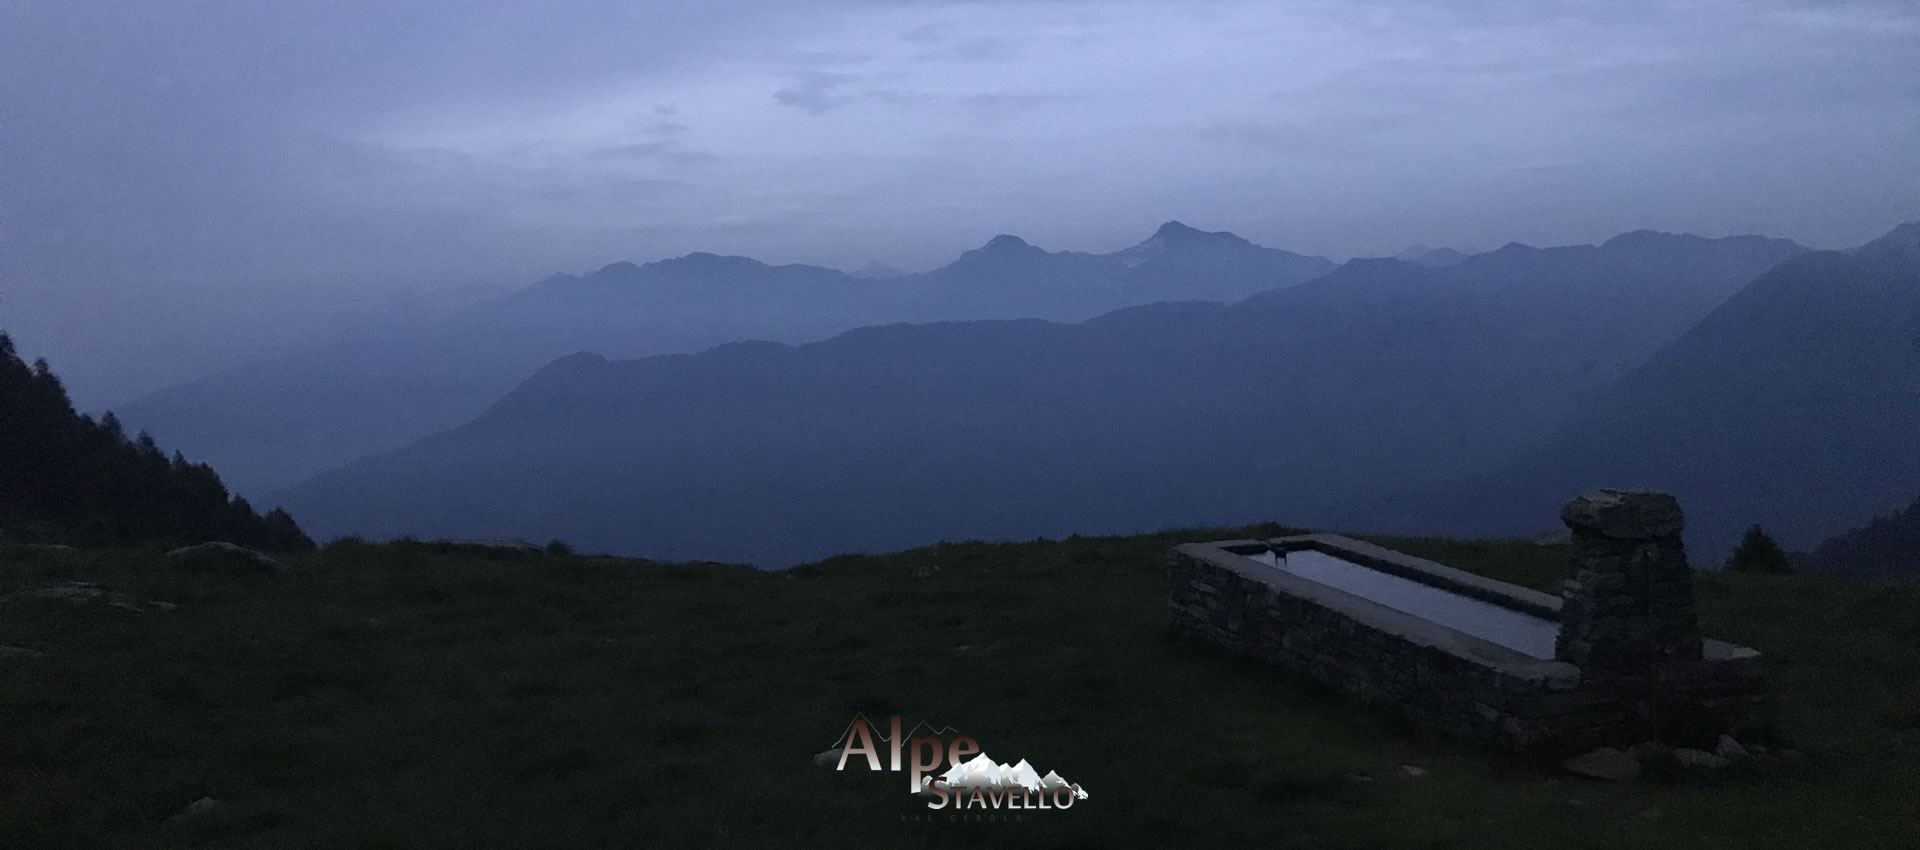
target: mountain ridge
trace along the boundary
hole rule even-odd
[[[560,537],[604,550],[778,565],[844,551],[893,548],[944,538],[1024,538],[1323,513],[1319,505],[1374,493],[1391,481],[1440,480],[1497,462],[1563,422],[1565,416],[1758,275],[1804,250],[1785,242],[1683,242],[1681,261],[1651,262],[1630,243],[1499,252],[1441,269],[1387,259],[1349,262],[1328,276],[1222,305],[1171,303],[1137,306],[1072,324],[1035,320],[883,324],[800,345],[727,346],[696,354],[593,362],[565,379],[522,384],[484,416],[399,451],[358,461],[289,489],[283,497],[330,533],[463,535],[468,524],[498,533]],[[535,508],[520,510],[496,495],[504,489]],[[621,521],[600,519],[617,503]]]
[[[129,421],[218,464],[236,489],[258,495],[353,459],[391,449],[473,418],[546,362],[572,352],[592,350],[614,358],[692,352],[747,338],[802,344],[863,326],[908,321],[1034,317],[1076,322],[1120,307],[1169,300],[1234,300],[1264,289],[1294,285],[1334,269],[1332,261],[1244,244],[1222,259],[1205,250],[1180,251],[1128,269],[1106,255],[1047,251],[1004,233],[934,271],[872,279],[807,264],[770,265],[754,259],[700,251],[643,264],[620,260],[583,275],[559,274],[444,317],[427,317],[374,334],[340,335],[322,344],[142,396],[118,407]]]
[[[1334,521],[1411,533],[1435,529],[1472,536],[1495,528],[1526,534],[1553,521],[1537,504],[1551,493],[1595,479],[1670,490],[1689,506],[1689,544],[1717,563],[1749,523],[1758,522],[1790,548],[1801,549],[1857,523],[1899,507],[1920,488],[1920,465],[1904,449],[1920,431],[1920,256],[1899,251],[1915,233],[1905,226],[1851,251],[1813,251],[1788,259],[1758,278],[1583,408],[1566,428],[1498,469],[1376,503],[1347,505],[1331,514]]]

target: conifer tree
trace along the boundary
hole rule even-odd
[[[119,418],[108,412],[97,422],[76,412],[63,386],[43,358],[29,365],[20,358],[11,339],[0,332],[0,526],[11,540],[109,546],[145,543],[189,544],[217,540],[279,550],[311,548],[313,544],[284,511],[274,510],[263,518],[246,500],[230,495],[214,470],[175,452],[170,459],[145,431],[129,442]]]
[[[1779,574],[1792,573],[1792,565],[1786,554],[1770,536],[1766,534],[1757,523],[1748,529],[1739,545],[1726,563],[1727,571]]]

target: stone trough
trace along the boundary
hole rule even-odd
[[[1315,679],[1360,701],[1389,708],[1424,726],[1515,751],[1554,756],[1656,740],[1680,747],[1711,747],[1722,734],[1745,740],[1768,732],[1760,655],[1751,649],[1701,637],[1694,615],[1690,571],[1680,541],[1681,511],[1670,495],[1648,491],[1599,490],[1568,503],[1561,516],[1572,533],[1573,576],[1559,597],[1486,578],[1340,535],[1322,534],[1180,545],[1168,553],[1173,630]]]

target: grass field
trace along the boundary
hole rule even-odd
[[[886,556],[846,557],[781,573],[536,554],[491,558],[406,545],[344,545],[292,559],[290,574],[236,576],[178,570],[150,551],[0,552],[0,594],[76,579],[179,607],[139,612],[56,600],[16,599],[0,605],[0,644],[46,653],[0,655],[0,848],[896,847],[1729,848],[1920,847],[1920,599],[1911,588],[1869,588],[1791,577],[1701,575],[1697,589],[1707,633],[1766,651],[1782,729],[1807,755],[1788,769],[1598,784],[1432,738],[1305,683],[1167,638],[1161,553],[1173,542],[1280,533],[1267,527],[1006,545],[949,544]],[[907,796],[902,775],[813,766],[856,712],[952,726],[978,739],[992,757],[1058,771],[1089,791],[1070,811],[1026,812],[1019,821],[955,822]],[[1545,589],[1559,580],[1562,553],[1520,542],[1381,541],[1421,556]],[[168,819],[202,796],[225,804],[206,816]]]

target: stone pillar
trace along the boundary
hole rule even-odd
[[[1580,496],[1563,507],[1562,519],[1572,533],[1573,578],[1565,585],[1556,659],[1580,666],[1585,677],[1637,679],[1648,683],[1664,678],[1667,670],[1701,661],[1702,643],[1693,606],[1691,574],[1682,545],[1683,514],[1675,498],[1663,492],[1601,489]]]

